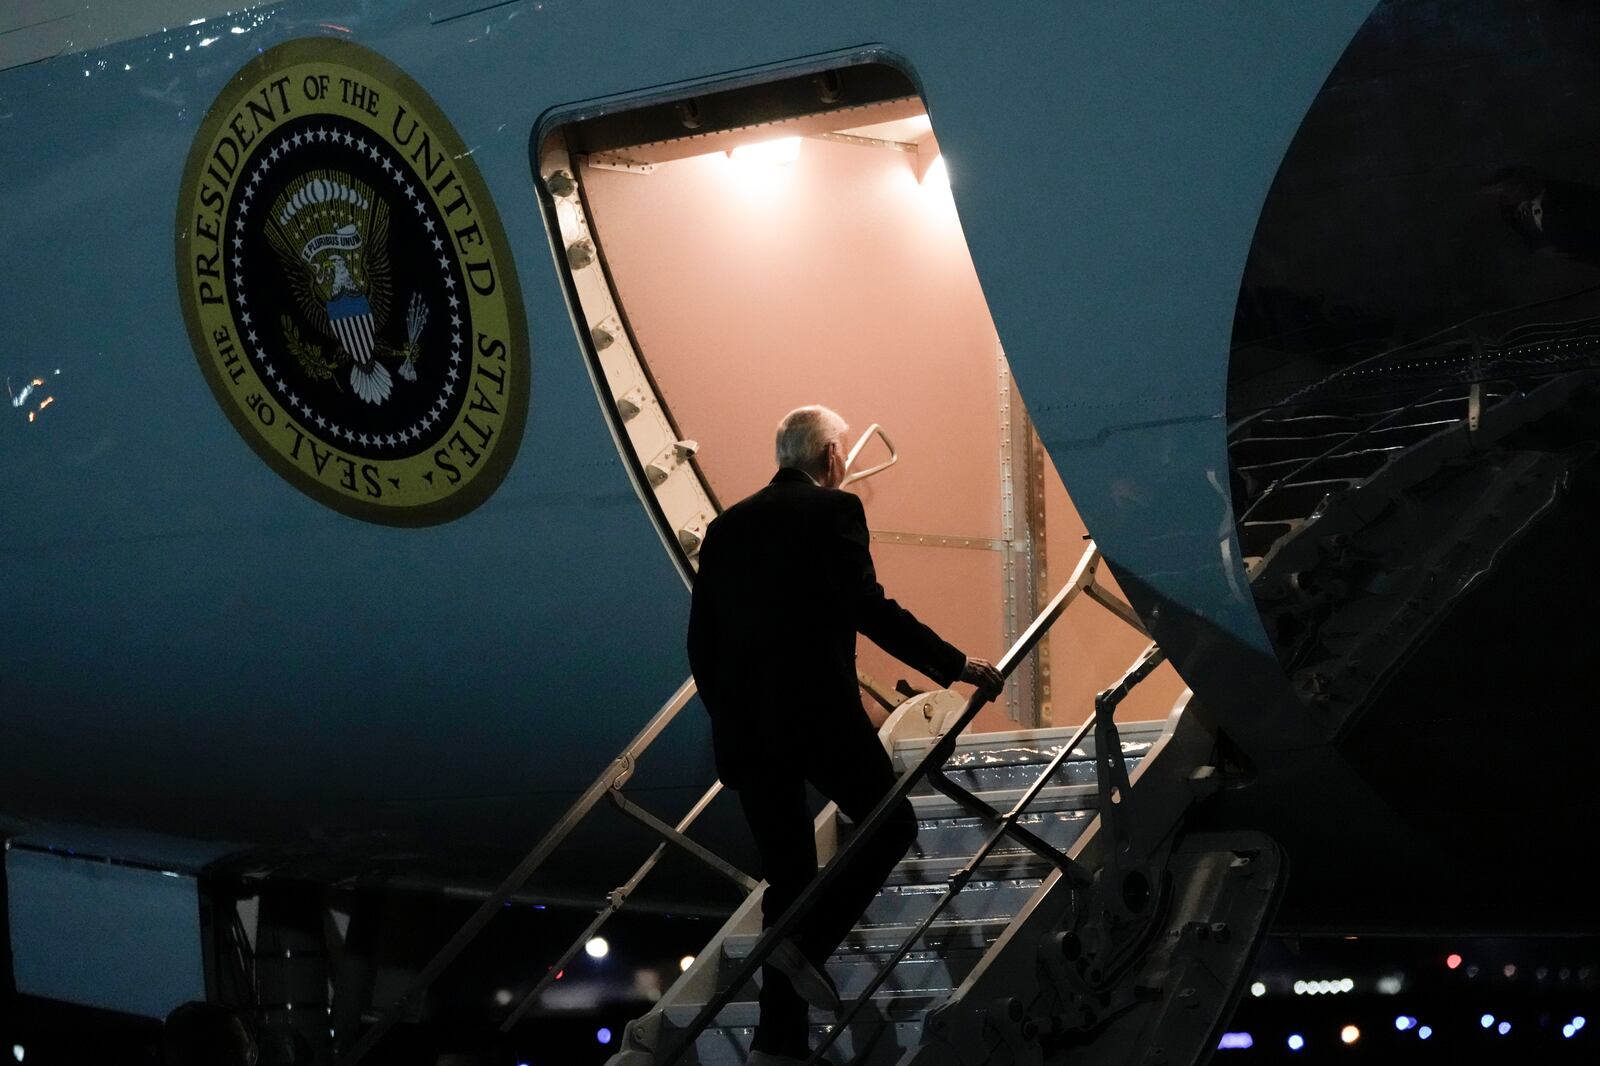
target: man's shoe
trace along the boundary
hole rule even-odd
[[[834,984],[830,977],[815,966],[806,958],[791,938],[779,943],[766,960],[788,978],[797,994],[812,1006],[829,1011],[839,1011],[840,1001]]]
[[[746,1066],[803,1066],[805,1060],[801,1058],[782,1055],[752,1049],[746,1061]]]

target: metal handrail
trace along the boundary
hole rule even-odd
[[[727,983],[705,1003],[657,1066],[673,1066],[735,995],[749,982],[778,944],[787,937],[887,821],[891,813],[925,777],[943,766],[953,753],[960,735],[989,700],[980,689],[972,695],[961,713],[932,744],[916,764],[901,775],[828,864],[821,869],[802,893],[761,936]],[[995,666],[1003,679],[1009,677],[1081,591],[1093,586],[1100,553],[1092,541],[1069,579]],[[1062,752],[1070,751],[1093,724],[1093,719],[1083,724]],[[1083,873],[1071,859],[1064,859],[1068,869]],[[1004,832],[1016,830],[1013,819],[1005,824]]]
[[[693,676],[686,680],[525,857],[487,898],[450,940],[436,954],[403,993],[363,1035],[349,1055],[348,1062],[354,1064],[370,1052],[407,1009],[459,955],[513,895],[608,793],[620,787],[633,775],[638,757],[684,708],[697,691]],[[697,814],[709,800],[708,796],[690,813]],[[647,865],[654,865],[654,855]]]
[[[1442,393],[1447,392],[1450,387],[1441,387],[1410,403],[1391,412],[1381,419],[1342,439],[1319,454],[1307,460],[1289,472],[1278,477],[1246,508],[1237,521],[1242,524],[1281,486],[1317,464],[1345,449],[1420,405],[1431,402]]]

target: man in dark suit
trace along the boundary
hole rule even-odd
[[[776,448],[779,470],[768,486],[727,510],[710,525],[700,552],[688,634],[689,657],[701,698],[711,717],[717,769],[724,784],[737,791],[754,836],[768,885],[763,901],[764,922],[774,923],[815,876],[816,857],[807,781],[855,821],[863,821],[895,782],[891,764],[860,702],[855,669],[856,633],[862,633],[892,655],[945,686],[964,680],[996,695],[1003,681],[990,663],[969,658],[885,595],[875,576],[863,506],[856,496],[838,489],[845,476],[844,420],[824,407],[793,410],[779,425]],[[910,803],[902,802],[874,841],[769,959],[762,976],[760,1023],[754,1038],[750,1066],[781,1066],[808,1056],[806,1001],[826,1009],[838,1007],[837,993],[821,968],[916,836],[916,824]]]

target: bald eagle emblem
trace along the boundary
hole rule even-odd
[[[346,378],[353,393],[368,404],[381,405],[389,399],[395,384],[386,360],[398,360],[396,371],[404,381],[416,381],[415,365],[429,309],[419,294],[413,292],[406,312],[406,342],[396,347],[381,339],[391,312],[392,286],[388,245],[390,209],[368,184],[338,171],[316,170],[293,180],[279,193],[268,214],[264,232],[289,281],[295,303],[307,322],[331,344],[332,352],[324,356],[322,345],[302,339],[293,318],[284,314],[282,324],[286,343],[309,378],[340,384],[340,373],[348,366]]]

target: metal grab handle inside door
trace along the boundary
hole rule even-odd
[[[875,475],[887,469],[898,461],[898,455],[890,439],[879,424],[873,423],[861,436],[848,453],[845,464],[848,471],[873,435],[877,435],[883,442],[889,452],[889,457],[886,461],[861,471],[848,474],[841,483],[841,488]]]

